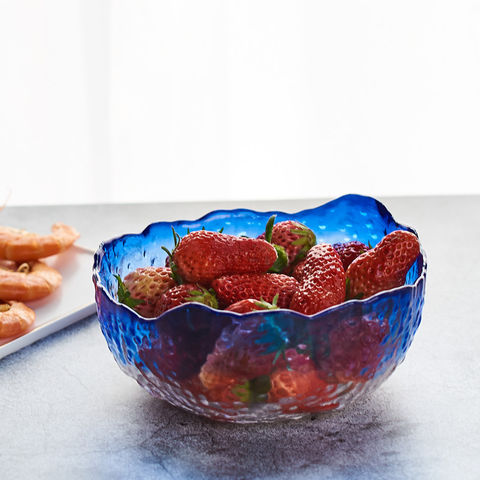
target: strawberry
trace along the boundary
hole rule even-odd
[[[280,222],[277,224],[273,225],[274,215],[267,224],[265,233],[257,238],[264,238],[268,241],[283,248],[288,256],[288,263],[281,271],[281,273],[290,273],[294,265],[305,258],[310,248],[316,244],[316,238],[314,232],[304,225],[296,221],[289,220]]]
[[[212,282],[212,287],[216,293],[220,303],[227,306],[245,299],[250,299],[263,300],[267,302],[272,303],[275,296],[278,295],[278,299],[277,304],[279,308],[287,308],[293,295],[299,287],[298,281],[293,278],[282,274],[266,273],[264,274],[241,274],[225,276],[217,279]]]
[[[202,366],[199,377],[203,385],[209,389],[219,389],[237,384],[243,384],[247,381],[270,374],[275,367],[285,365],[281,352],[284,351],[287,340],[285,333],[273,323],[261,322],[256,319],[248,319],[236,326],[225,328],[216,343],[213,351],[207,358],[206,363]]]
[[[401,230],[397,230],[385,236],[375,247],[356,258],[347,269],[346,276],[348,280],[348,298],[367,298],[381,291],[398,287],[404,284],[407,272],[413,264],[420,252],[420,245],[417,237],[412,233]]]
[[[261,239],[255,239],[202,230],[187,234],[179,242],[173,252],[171,261],[174,272],[185,282],[209,285],[215,279],[225,275],[247,273],[260,273],[267,272],[277,260],[277,253],[273,245]]]
[[[320,382],[319,378],[317,377],[315,369],[313,367],[304,372],[300,372],[285,368],[276,371],[271,375],[272,388],[269,397],[270,401],[276,401],[281,398],[285,398],[306,395],[310,395],[314,393],[313,391]]]
[[[202,303],[213,308],[218,308],[218,303],[214,293],[210,290],[197,284],[183,284],[174,287],[165,292],[155,307],[156,313],[158,315],[176,306],[190,302],[195,302]]]
[[[207,356],[207,361],[202,367],[199,376],[200,381],[204,387],[210,390],[221,390],[227,387],[230,387],[245,382],[246,380],[245,376],[240,376],[237,374],[233,374],[224,367],[221,362],[222,360],[220,356],[214,352],[214,353]]]
[[[271,303],[262,300],[250,299],[241,300],[229,306],[224,310],[239,313],[248,313],[253,311],[264,310],[268,310],[277,309],[278,307],[276,303],[278,300],[278,293]]]
[[[328,244],[320,244],[313,247],[308,253],[302,268],[302,282],[298,290],[294,295],[290,304],[291,309],[307,315],[312,315],[332,306],[340,303],[345,300],[345,274],[341,260],[338,254],[332,246]]]
[[[351,241],[344,243],[337,243],[333,244],[334,249],[338,252],[342,261],[343,266],[346,272],[348,267],[358,256],[367,251],[371,248],[361,242],[357,241]]]
[[[164,293],[175,285],[175,281],[171,278],[171,269],[159,267],[140,267],[126,276],[123,281],[123,285],[119,284],[119,301],[133,308],[141,315],[148,318],[155,317],[155,305]]]
[[[389,332],[388,322],[384,324],[375,318],[358,317],[335,322],[334,325],[315,325],[311,334],[315,348],[314,359],[319,369],[317,374],[327,382],[340,383],[364,381],[373,377],[384,353],[383,341]]]
[[[282,399],[288,398],[293,399],[287,403],[282,403],[282,408],[285,413],[302,411],[303,412],[311,412],[335,408],[337,404],[331,404],[329,400],[329,394],[333,390],[331,385],[330,385],[318,377],[314,362],[308,355],[299,354],[295,349],[290,349],[285,352],[286,356],[287,367],[282,367],[275,370],[271,375],[271,389],[268,394],[268,398],[269,402],[276,402]]]

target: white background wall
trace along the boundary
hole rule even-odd
[[[221,199],[282,198],[334,196],[350,192],[385,195],[480,193],[477,165],[480,159],[480,1],[383,1],[183,0],[160,1],[32,0],[0,1],[0,196],[11,190],[9,204],[119,202]]]

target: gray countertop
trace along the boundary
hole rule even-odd
[[[480,478],[480,317],[477,305],[480,288],[480,197],[460,197],[382,198],[397,220],[417,229],[428,258],[427,292],[422,323],[404,362],[377,391],[340,412],[318,415],[306,420],[247,426],[217,423],[186,413],[152,397],[119,369],[108,349],[95,315],[0,361],[0,479],[105,478],[208,479],[213,478],[310,479],[407,479]],[[95,249],[100,241],[122,233],[139,231],[152,221],[196,218],[213,209],[243,206],[263,210],[279,209],[291,212],[321,204],[324,200],[223,203],[65,206],[57,207],[8,207],[0,213],[0,224],[45,231],[50,224],[59,221],[72,224],[83,234],[79,244]]]

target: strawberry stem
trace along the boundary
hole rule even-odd
[[[299,238],[292,242],[292,245],[303,247],[298,251],[291,265],[295,265],[299,262],[305,258],[308,252],[316,243],[316,237],[314,233],[311,229],[304,225],[296,221],[298,228],[292,229],[289,231],[299,237]]]
[[[137,306],[146,302],[144,300],[132,298],[130,292],[121,278],[118,274],[113,275],[117,280],[118,285],[117,296],[119,302],[124,304],[133,309]]]
[[[171,226],[172,231],[173,235],[174,243],[174,248],[176,248],[181,239],[180,235],[176,232],[173,226]]]
[[[264,300],[263,297],[260,297],[260,300],[257,300],[254,302],[256,306],[260,308],[265,310],[269,310],[278,309],[277,302],[278,298],[278,294],[273,298],[272,303],[270,303]]]
[[[275,262],[270,269],[269,272],[274,273],[280,273],[285,269],[288,264],[288,256],[284,248],[285,247],[279,246],[281,245],[272,244],[275,249],[277,254],[277,258]]]
[[[249,402],[250,398],[249,383],[249,381],[246,381],[246,382],[242,384],[238,384],[233,387],[231,391],[239,400],[245,403]]]
[[[171,277],[178,285],[182,285],[184,283],[183,280],[178,273],[178,269],[175,263],[171,259],[170,264],[171,273]]]
[[[174,261],[172,252],[164,246],[161,246],[161,249],[165,251],[167,254],[170,260],[171,278],[179,285],[183,284],[183,280],[182,279],[178,274],[178,270]]]
[[[209,290],[197,284],[197,289],[190,291],[190,296],[187,301],[202,303],[213,308],[218,309],[218,302],[214,290],[212,289]]]
[[[273,297],[272,302],[272,306],[277,307],[277,305],[279,297],[279,293],[278,293]]]

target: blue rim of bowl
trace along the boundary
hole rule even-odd
[[[403,229],[412,232],[419,238],[416,230],[411,227],[398,223],[383,203],[373,197],[355,194],[348,194],[336,198],[319,206],[290,213],[279,211],[270,211],[262,212],[250,209],[241,208],[233,209],[220,209],[211,211],[195,220],[183,220],[152,222],[141,233],[130,233],[115,237],[101,243],[94,255],[94,263],[92,279],[96,288],[100,288],[107,297],[111,301],[119,307],[135,314],[139,321],[152,322],[158,321],[174,312],[190,309],[196,309],[224,314],[233,318],[243,318],[254,315],[277,315],[287,311],[291,316],[312,320],[316,320],[333,312],[348,308],[352,305],[367,305],[376,301],[381,297],[390,295],[395,292],[415,290],[421,282],[425,281],[427,268],[426,254],[420,243],[420,255],[422,255],[422,270],[418,277],[413,284],[404,285],[380,292],[365,299],[352,299],[333,306],[315,314],[307,315],[289,309],[261,310],[250,312],[243,314],[213,308],[198,302],[190,302],[173,308],[156,317],[148,318],[141,316],[133,309],[113,298],[101,281],[99,274],[99,270],[105,246],[114,242],[118,242],[131,237],[146,236],[154,225],[172,225],[176,223],[198,223],[218,214],[252,213],[257,214],[278,214],[295,216],[325,208],[344,199],[353,198],[374,200],[386,216]]]

